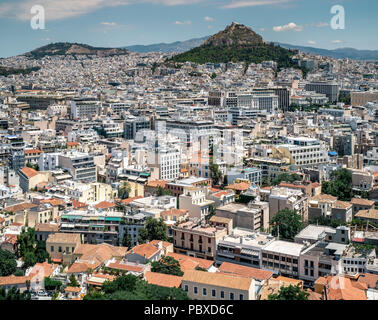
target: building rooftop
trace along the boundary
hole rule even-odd
[[[303,244],[294,243],[285,241],[277,240],[268,244],[264,249],[264,250],[272,252],[277,252],[281,254],[284,254],[294,256],[299,256],[301,252],[304,248]]]

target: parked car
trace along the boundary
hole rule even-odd
[[[47,296],[49,295],[45,292],[47,291],[41,290],[39,290],[37,294],[39,295],[37,296]]]

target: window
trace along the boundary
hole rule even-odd
[[[205,288],[203,288],[203,296],[207,296],[207,289]]]
[[[62,252],[62,247],[59,247],[58,251],[61,252]]]
[[[230,295],[230,300],[234,300],[234,293],[231,292]]]
[[[225,294],[224,291],[221,291],[220,295],[222,300],[223,299],[224,299]]]
[[[194,294],[198,294],[198,287],[194,286],[196,287],[193,287],[193,290]]]
[[[242,294],[239,295],[239,300],[244,300],[244,295]]]
[[[188,292],[188,285],[184,285],[184,291]]]
[[[216,297],[216,291],[214,288],[212,291],[212,297]]]
[[[51,246],[51,252],[54,252],[54,246]]]

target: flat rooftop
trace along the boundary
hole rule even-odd
[[[304,247],[304,245],[285,241],[277,240],[268,244],[264,249],[264,250],[272,252],[276,252],[282,254],[294,256],[299,256],[301,252]]]

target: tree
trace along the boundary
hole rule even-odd
[[[220,182],[222,178],[222,171],[219,170],[219,165],[215,164],[216,163],[211,163],[210,168],[210,176],[213,182],[213,185],[219,185]]]
[[[239,203],[248,204],[250,202],[255,200],[255,197],[250,195],[240,194],[238,198],[235,202]]]
[[[281,182],[285,182],[292,183],[296,181],[300,181],[303,179],[297,174],[282,173],[274,179],[272,180],[271,184],[275,186],[280,184]]]
[[[163,188],[160,186],[158,186],[157,191],[157,195],[158,197],[163,196],[167,196],[165,195],[171,196],[173,195],[171,191],[169,190],[167,190]]]
[[[145,281],[133,275],[130,274],[125,276],[121,276],[112,281],[106,281],[103,285],[100,292],[90,291],[84,298],[84,300],[190,300],[186,292],[180,288],[168,288],[149,284]]]
[[[122,246],[129,248],[133,247],[132,246],[132,240],[127,228],[124,228],[125,232],[122,240]]]
[[[8,251],[0,249],[0,276],[7,276],[11,275],[15,273],[17,269],[17,265],[16,256],[12,253]]]
[[[25,300],[31,300],[31,297],[29,293],[20,293],[20,290],[15,287],[13,287],[6,292],[5,288],[1,287],[0,288],[0,301],[10,300],[14,301]]]
[[[69,282],[68,286],[75,287],[80,287],[79,283],[76,278],[74,274],[71,274],[69,278]]]
[[[37,262],[42,263],[46,261],[51,259],[46,249],[46,244],[44,241],[40,241],[36,242],[35,237],[35,232],[33,228],[28,228],[27,231],[23,227],[21,234],[18,236],[16,244],[16,253],[18,257],[23,258],[24,263],[23,268],[26,269],[29,267],[34,266]]]
[[[212,217],[216,214],[216,210],[214,206],[215,205],[210,205],[209,208],[209,212],[207,216],[206,215],[206,219],[208,222],[211,218]]]
[[[296,234],[302,229],[302,225],[301,216],[296,213],[296,211],[292,211],[288,209],[283,209],[285,210],[278,211],[271,221],[271,225],[273,225],[272,234],[277,237],[279,231],[280,238],[288,240],[293,240]]]
[[[180,267],[180,263],[172,257],[168,256],[164,256],[158,261],[152,262],[151,267],[152,265],[151,271],[154,272],[168,274],[172,275],[181,276],[184,274],[182,271]]]
[[[217,76],[218,75],[214,72],[213,74],[212,72],[211,79],[215,79]]]
[[[44,285],[46,290],[59,290],[62,286],[63,285],[61,281],[50,279],[52,278],[46,277],[45,277],[44,281]]]
[[[268,296],[268,300],[308,300],[309,294],[309,293],[301,289],[300,285],[295,286],[291,285],[286,287],[281,287],[278,294],[272,294]]]
[[[121,199],[126,199],[128,198],[131,191],[131,187],[129,183],[125,181],[119,189],[118,192],[118,197]]]
[[[168,241],[168,237],[166,231],[166,226],[163,219],[161,218],[158,220],[154,218],[150,217],[148,217],[146,221],[145,226],[139,230],[139,237],[138,239],[139,243],[145,243],[148,241],[157,240]]]
[[[322,184],[322,192],[336,197],[342,201],[349,201],[353,198],[354,194],[352,188],[352,174],[348,169],[343,168],[332,172],[330,176],[331,181],[324,181]]]

